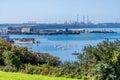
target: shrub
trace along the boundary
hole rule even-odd
[[[5,51],[3,54],[4,60],[5,65],[11,67],[9,66],[14,67],[18,69],[20,68],[22,64],[20,60],[13,52],[9,51]]]

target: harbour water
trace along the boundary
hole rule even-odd
[[[77,59],[77,56],[76,55],[72,55],[73,51],[74,53],[75,51],[80,53],[84,47],[85,46],[89,45],[93,45],[93,46],[102,41],[106,39],[112,40],[116,40],[116,39],[120,40],[120,28],[85,28],[85,30],[90,30],[88,31],[97,30],[112,30],[118,32],[116,33],[83,33],[79,34],[63,35],[10,35],[10,38],[34,38],[36,42],[40,42],[41,43],[29,44],[15,44],[22,47],[26,47],[30,50],[34,52],[48,53],[54,56],[59,57],[61,61],[73,61]]]

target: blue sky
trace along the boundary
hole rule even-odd
[[[62,23],[66,21],[75,21],[77,16],[78,14],[79,16],[79,21],[82,21],[82,16],[89,16],[89,20],[92,22],[96,23],[109,22],[120,22],[120,0],[0,0],[0,23],[22,23],[30,21],[36,21],[38,23]]]

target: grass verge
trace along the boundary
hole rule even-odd
[[[39,75],[34,75],[21,73],[5,72],[1,71],[0,72],[0,80],[78,80],[76,79],[67,78],[55,77],[51,77]]]

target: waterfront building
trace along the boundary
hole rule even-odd
[[[21,32],[24,33],[29,33],[33,30],[29,27],[27,28],[21,28]]]
[[[11,33],[20,33],[21,32],[21,28],[19,27],[8,27],[8,31],[6,32]]]
[[[5,29],[0,29],[0,39],[2,40],[9,41],[9,36],[7,34],[7,30]]]
[[[13,39],[14,44],[33,44],[35,40],[32,38],[24,38],[20,39]]]

